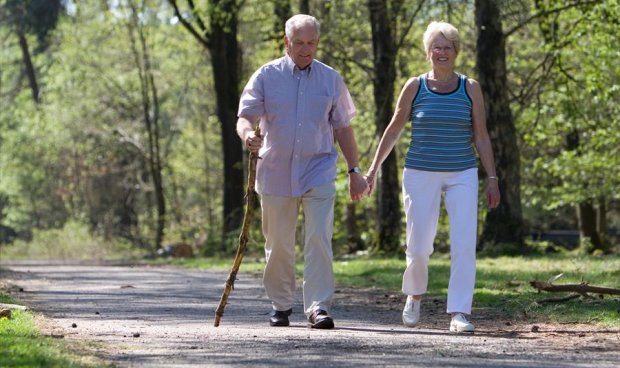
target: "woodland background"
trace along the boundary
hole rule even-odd
[[[459,27],[462,43],[456,70],[478,80],[484,92],[488,124],[498,169],[503,202],[498,209],[487,212],[481,194],[479,251],[491,254],[521,254],[542,248],[549,251],[566,248],[598,253],[618,252],[620,220],[620,32],[620,4],[618,0],[557,1],[553,0],[364,0],[0,0],[0,251],[26,246],[32,239],[118,242],[152,254],[163,245],[186,243],[205,256],[230,254],[235,250],[243,211],[247,155],[234,129],[240,92],[254,69],[283,54],[282,38],[285,19],[298,12],[315,15],[323,26],[317,58],[337,69],[344,77],[359,111],[354,123],[363,169],[370,164],[380,135],[389,122],[399,90],[408,78],[428,71],[421,37],[430,20],[445,20]],[[383,166],[376,195],[357,203],[349,203],[345,162],[340,160],[334,245],[337,255],[369,250],[381,254],[398,254],[404,241],[404,220],[400,198],[400,177],[409,135],[407,126],[400,143]],[[447,220],[444,212],[436,244],[440,252],[449,246]],[[259,221],[255,218],[251,248],[262,249]]]

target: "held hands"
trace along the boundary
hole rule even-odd
[[[499,189],[497,176],[487,178],[486,194],[487,198],[488,206],[491,209],[497,208],[499,206],[501,197]],[[376,187],[376,173],[371,170],[363,177],[367,184],[367,188],[358,199],[361,199],[365,195],[370,196],[373,194]],[[353,196],[351,193],[353,200],[357,200]],[[353,176],[361,176],[359,175],[350,175]]]
[[[366,196],[371,196],[374,191],[375,185],[375,178],[374,174],[368,174],[364,176],[358,173],[353,173],[349,175],[349,190],[352,201],[357,201],[362,199]]]
[[[350,196],[353,201],[357,201],[362,199],[366,195],[368,195],[369,191],[368,183],[362,175],[358,173],[353,173],[349,175],[349,188]]]

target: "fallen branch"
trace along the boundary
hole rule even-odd
[[[578,293],[582,295],[587,295],[587,293],[607,294],[614,295],[620,295],[620,289],[614,288],[599,287],[595,286],[591,286],[586,283],[576,284],[570,284],[556,285],[546,282],[535,280],[534,281],[530,281],[530,285],[536,289],[551,292],[574,292]]]

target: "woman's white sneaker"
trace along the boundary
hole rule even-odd
[[[450,325],[450,331],[459,333],[464,332],[474,332],[474,325],[466,319],[466,317],[461,313],[457,313],[452,317]]]
[[[405,326],[410,327],[415,327],[419,321],[420,317],[421,300],[415,300],[411,298],[407,297],[407,299],[402,315],[402,319]]]

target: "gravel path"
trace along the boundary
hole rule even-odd
[[[227,272],[160,267],[26,262],[0,262],[0,280],[13,296],[44,316],[43,333],[85,342],[87,352],[121,367],[182,367],[193,366],[216,367],[246,366],[259,367],[283,366],[300,367],[374,367],[386,366],[459,367],[618,367],[620,363],[620,329],[603,330],[587,325],[538,325],[538,332],[532,332],[532,325],[521,324],[513,319],[482,321],[483,310],[472,317],[477,329],[474,335],[455,335],[447,331],[449,320],[442,312],[442,301],[424,300],[422,311],[424,321],[419,329],[404,328],[400,321],[401,295],[388,295],[377,289],[362,290],[338,289],[333,312],[337,328],[324,331],[308,329],[300,305],[295,305],[290,328],[272,328],[267,323],[270,306],[257,276],[240,272],[219,328],[213,327],[214,311],[220,298]]]

